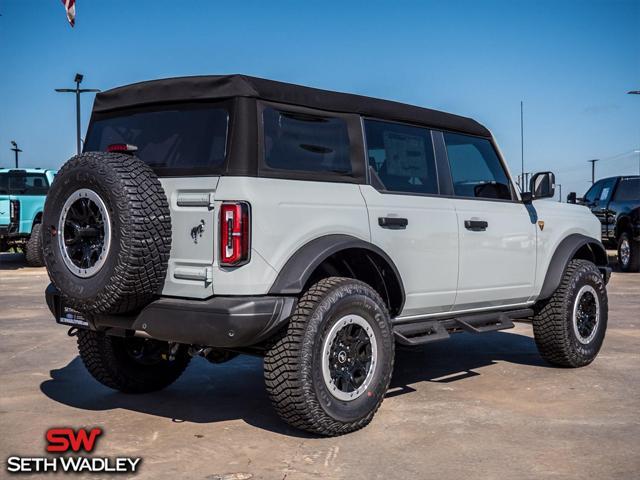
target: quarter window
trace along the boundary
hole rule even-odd
[[[345,175],[353,175],[350,157],[350,147],[347,123],[343,118],[321,116],[281,111],[271,108],[266,108],[263,113],[265,162],[268,167],[275,169],[310,172],[328,172]]]
[[[366,136],[368,161],[370,169],[374,171],[385,190],[397,192],[429,194],[438,194],[438,186],[433,147],[429,129],[394,123],[371,120],[364,120]]]
[[[490,141],[487,139],[452,133],[444,133],[444,136],[453,184],[455,196],[511,200],[512,196],[507,175]]]

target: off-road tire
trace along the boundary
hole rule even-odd
[[[568,265],[559,286],[552,296],[535,307],[535,314],[533,318],[533,328],[536,345],[542,357],[551,364],[564,367],[579,367],[587,365],[595,359],[602,345],[606,331],[608,315],[608,306],[607,295],[604,281],[596,266],[592,262],[585,260],[571,260]],[[595,290],[599,302],[600,314],[595,335],[588,344],[584,344],[579,341],[574,331],[573,320],[573,311],[578,291],[585,285],[590,285]]]
[[[31,235],[27,243],[26,248],[25,256],[28,266],[33,267],[42,267],[45,265],[44,260],[42,245],[41,224],[35,224],[32,228]]]
[[[48,194],[44,210],[43,223],[43,237],[44,257],[51,281],[61,293],[66,304],[79,311],[91,314],[108,313],[114,314],[131,312],[146,306],[160,291],[164,283],[171,246],[171,223],[168,202],[161,184],[151,168],[138,158],[124,154],[91,152],[74,156],[61,168]],[[64,261],[62,249],[58,240],[58,226],[64,204],[73,193],[84,188],[89,189],[96,193],[105,204],[111,220],[111,242],[103,266],[91,277],[80,277],[71,272]]]
[[[126,393],[145,393],[160,390],[168,386],[178,379],[189,363],[190,358],[184,346],[180,346],[173,360],[165,359],[152,364],[143,364],[133,359],[126,351],[125,342],[131,339],[107,335],[102,332],[87,330],[79,330],[77,334],[77,344],[81,359],[89,372],[97,381],[110,388]]]
[[[387,309],[377,292],[365,283],[348,278],[331,277],[322,280],[311,287],[302,295],[287,327],[275,341],[265,356],[264,367],[266,385],[269,396],[279,416],[289,424],[297,428],[320,435],[333,436],[355,431],[368,425],[382,402],[388,387],[393,368],[395,346]],[[342,316],[351,313],[361,315],[374,330],[378,357],[369,389],[354,400],[348,401],[337,400],[329,391],[323,379],[321,362],[323,342],[332,326],[336,324]]]
[[[636,272],[640,271],[640,241],[635,241],[628,232],[623,232],[618,239],[617,251],[618,255],[618,261],[621,271],[626,272]],[[621,249],[624,241],[628,242],[630,250],[630,255],[629,260],[626,264],[622,262]]]

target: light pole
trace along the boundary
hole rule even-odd
[[[75,93],[76,97],[76,127],[77,143],[77,154],[80,154],[81,150],[81,125],[80,102],[80,95],[83,93],[91,93],[100,92],[100,89],[80,89],[80,84],[83,79],[83,75],[78,73],[75,75],[74,82],[76,83],[76,87],[72,89],[66,88],[59,88],[55,89],[56,92],[63,93]]]
[[[15,152],[15,168],[18,169],[19,163],[19,159],[18,157],[20,152],[22,152],[22,150],[18,148],[18,147],[17,143],[13,140],[10,142],[12,146],[11,150]]]
[[[559,200],[558,200],[560,204],[562,201],[562,184],[557,184],[557,185],[559,189]]]
[[[591,179],[592,186],[595,182],[595,163],[600,160],[598,159],[592,159],[587,161],[592,164],[592,181]]]

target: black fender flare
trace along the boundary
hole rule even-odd
[[[270,295],[288,295],[301,293],[307,281],[318,266],[326,259],[339,251],[356,248],[368,250],[380,256],[390,267],[394,274],[399,285],[402,297],[402,304],[399,311],[401,311],[405,296],[404,286],[398,268],[388,255],[381,249],[375,245],[352,236],[343,234],[332,234],[317,238],[300,247],[287,261],[280,271],[269,292]]]
[[[548,267],[538,300],[542,300],[551,297],[560,284],[565,270],[568,264],[575,256],[580,249],[586,246],[591,252],[594,262],[605,274],[608,268],[607,253],[601,241],[581,234],[571,234],[562,240],[555,250]],[[605,276],[605,283],[609,277]]]

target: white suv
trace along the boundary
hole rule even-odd
[[[555,365],[578,367],[592,362],[603,343],[607,321],[607,256],[600,239],[600,224],[586,207],[536,200],[554,195],[553,173],[534,175],[530,193],[518,193],[490,132],[472,119],[388,101],[320,90],[238,75],[166,79],[120,87],[97,95],[83,154],[73,157],[61,169],[46,201],[42,231],[45,259],[52,283],[45,295],[58,323],[72,326],[83,361],[92,375],[105,385],[128,393],[158,390],[175,381],[195,354],[220,363],[242,352],[263,356],[267,390],[277,411],[289,424],[318,434],[335,435],[359,429],[371,421],[389,386],[396,342],[411,346],[448,338],[454,332],[480,333],[513,327],[513,319],[532,319],[536,342],[543,357]]]

